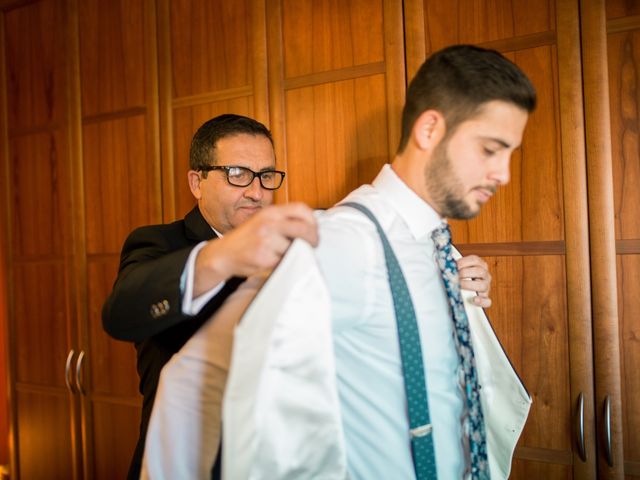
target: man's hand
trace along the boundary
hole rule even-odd
[[[277,265],[294,238],[302,238],[315,247],[318,242],[317,224],[311,209],[303,203],[292,203],[284,205],[267,206],[244,223],[221,238],[210,242],[199,252],[196,259],[195,272],[194,297],[198,296],[219,283],[233,276],[249,276],[259,271],[272,268]]]
[[[489,293],[491,285],[491,274],[489,273],[487,263],[479,257],[475,255],[471,255],[460,258],[457,262],[460,279],[460,286],[462,289],[474,291],[479,294],[472,299],[474,304],[483,308],[489,308],[493,302],[489,297]]]

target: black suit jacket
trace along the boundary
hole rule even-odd
[[[139,438],[133,458],[128,478],[139,478],[146,433],[161,370],[166,363],[219,307],[244,279],[233,278],[226,282],[222,290],[208,302],[198,315],[190,316],[182,313],[181,277],[190,252],[199,242],[216,238],[215,234],[196,206],[184,219],[170,224],[146,226],[134,230],[125,241],[121,255],[119,272],[111,294],[105,302],[102,313],[103,327],[113,338],[135,342],[137,353],[137,368],[140,379],[139,389],[143,397],[143,403]]]

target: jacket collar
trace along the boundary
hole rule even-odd
[[[184,218],[186,234],[187,238],[198,241],[203,241],[217,238],[217,236],[212,228],[206,221],[202,215],[197,204]]]

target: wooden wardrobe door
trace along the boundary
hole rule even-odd
[[[432,0],[405,2],[407,68],[411,75],[430,53],[451,44],[470,43],[499,50],[523,69],[531,79],[538,93],[538,105],[526,128],[522,146],[513,156],[511,164],[511,183],[502,188],[476,219],[466,222],[452,222],[453,238],[463,252],[480,254],[489,262],[493,278],[492,297],[495,303],[487,312],[505,349],[533,399],[531,412],[515,453],[511,479],[595,478],[593,415],[593,370],[591,362],[590,301],[588,288],[589,276],[585,170],[580,65],[578,4],[568,1],[531,2],[523,0],[476,1],[462,0],[451,3]],[[585,400],[586,460],[580,459],[573,420],[580,392]]]
[[[74,449],[77,445],[77,402],[65,383],[65,366],[75,339],[73,325],[74,311],[73,276],[69,260],[72,254],[71,224],[67,214],[71,209],[71,179],[67,131],[65,58],[68,53],[65,38],[65,4],[59,1],[43,0],[6,8],[2,11],[3,76],[1,88],[6,92],[6,121],[2,126],[3,151],[2,166],[8,174],[1,188],[8,201],[10,312],[9,322],[13,425],[15,444],[12,476],[27,478],[77,478],[79,474],[79,458]]]
[[[121,1],[77,0],[79,85],[81,90],[81,157],[77,167],[82,171],[81,192],[82,214],[77,216],[81,249],[84,254],[81,264],[84,293],[82,318],[78,325],[81,339],[82,365],[77,367],[83,395],[85,477],[95,479],[125,478],[139,433],[141,398],[138,392],[138,378],[135,366],[135,350],[131,343],[113,340],[103,331],[101,319],[102,305],[111,289],[117,273],[120,251],[127,235],[138,226],[162,222],[161,171],[158,118],[156,30],[155,2],[147,0]]]
[[[637,187],[640,183],[640,143],[638,133],[640,129],[640,92],[638,85],[640,78],[640,3],[609,0],[606,5],[609,89],[611,128],[614,209],[617,262],[617,275],[619,328],[619,341],[621,376],[618,380],[621,385],[621,397],[624,470],[624,479],[640,478],[640,376],[637,369],[640,364],[640,306],[638,300],[640,293],[640,194]]]
[[[183,217],[196,203],[188,187],[189,149],[192,137],[201,124],[213,117],[225,113],[235,113],[255,118],[269,126],[267,101],[265,8],[263,0],[243,0],[230,2],[223,0],[159,0],[158,24],[159,28],[159,75],[162,136],[164,220],[169,221]]]
[[[267,2],[270,113],[278,159],[287,172],[287,182],[280,196],[290,201],[302,201],[316,208],[330,207],[359,185],[370,182],[395,151],[399,137],[400,117],[405,88],[402,40],[402,3],[396,0],[348,1],[273,0]]]

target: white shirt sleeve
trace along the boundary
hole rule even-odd
[[[191,252],[188,258],[181,277],[181,289],[183,293],[182,308],[182,312],[187,315],[194,315],[198,314],[205,304],[218,293],[224,286],[226,282],[221,282],[210,290],[193,299],[193,292],[195,269],[195,262],[197,255],[201,249],[205,246],[207,242],[203,241],[196,246]]]

